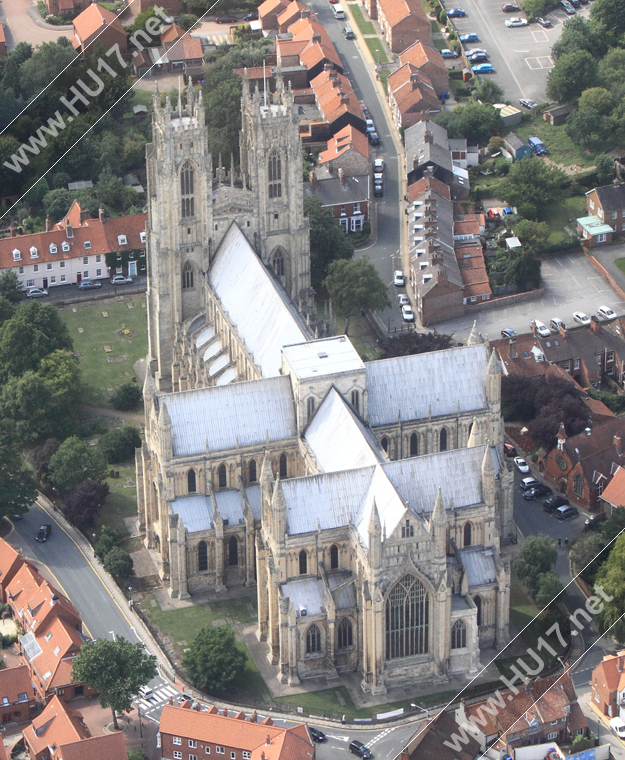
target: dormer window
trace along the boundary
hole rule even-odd
[[[16,261],[20,261],[22,257],[21,258],[21,253],[18,249],[14,249],[12,253],[13,253],[13,260]]]
[[[140,242],[145,244],[147,241],[147,237],[146,232],[140,232]]]
[[[49,246],[49,253],[52,254],[57,254],[58,252],[58,247],[56,244],[52,243]]]
[[[70,245],[68,242],[64,241],[62,244],[62,252],[69,252],[70,250]]]
[[[86,249],[90,249],[91,247],[91,242],[89,241],[84,241],[84,248]]]
[[[36,247],[32,246],[31,248],[30,246],[30,257],[33,258],[38,258],[38,250]]]
[[[127,239],[126,235],[118,235],[118,244],[121,245],[127,245]]]

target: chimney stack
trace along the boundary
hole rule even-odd
[[[310,8],[305,8],[301,10],[300,15],[301,18],[309,18],[310,16]]]
[[[323,70],[326,71],[330,71],[334,69],[333,64],[326,62],[324,65]]]
[[[595,334],[599,334],[601,329],[601,326],[599,322],[597,317],[594,315],[592,315],[591,318],[590,330]]]
[[[420,80],[419,75],[417,71],[411,73],[410,78],[411,86],[412,90],[416,89],[418,87]],[[426,131],[426,135],[429,134]]]
[[[424,142],[427,143],[433,143],[433,134],[431,130],[426,130],[424,134]]]
[[[321,43],[321,37],[319,33],[315,33],[312,37],[312,42],[313,44],[317,43]]]
[[[49,213],[46,217],[45,224],[45,231],[48,232],[49,232],[51,228],[51,223],[50,216]]]
[[[68,239],[73,238],[73,230],[71,222],[67,218],[66,223],[66,236]]]
[[[344,93],[342,93],[340,99],[340,104],[343,105],[349,105],[350,100],[348,95]]]
[[[613,438],[613,443],[616,448],[620,451],[621,437],[617,434],[615,434]]]
[[[90,214],[88,210],[88,209],[80,207],[80,225],[82,225],[86,220],[90,218]]]
[[[105,220],[105,214],[103,205],[100,205],[98,215],[99,213],[99,218],[100,222],[104,222]]]
[[[518,354],[516,342],[516,340],[514,337],[510,339],[509,344],[509,358],[512,359],[516,359],[518,358]]]
[[[568,339],[567,338],[567,331],[564,325],[560,323],[559,328],[559,333],[564,340]]]
[[[338,171],[338,173],[341,184],[345,185],[345,178],[344,171],[342,167],[340,167]]]
[[[16,237],[16,225],[15,221],[13,221],[10,226],[10,236],[12,237]]]
[[[316,172],[313,168],[309,174],[310,181],[312,186],[315,187],[317,186],[317,181]]]

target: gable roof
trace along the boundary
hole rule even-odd
[[[503,139],[506,146],[515,151],[523,147],[529,148],[528,143],[518,135],[516,133],[510,132]]]
[[[81,42],[84,43],[94,34],[104,27],[112,27],[125,36],[125,31],[117,15],[96,3],[92,1],[73,21],[74,31],[78,36]]]
[[[326,69],[311,80],[310,84],[312,88],[319,107],[322,111],[326,120],[331,124],[344,114],[348,112],[364,122],[364,114],[348,78],[335,69]]]
[[[181,38],[186,34],[185,30],[181,28],[178,24],[174,23],[169,26],[165,27],[164,28],[160,35],[162,44],[165,45],[166,42],[172,42]]]
[[[36,695],[30,676],[30,671],[26,665],[20,665],[16,667],[6,668],[0,670],[0,698],[6,698],[10,704],[33,699]]]
[[[258,6],[259,19],[261,20],[268,15],[273,14],[280,14],[289,4],[287,0],[263,0],[265,1]]]
[[[413,202],[430,190],[435,192],[446,200],[451,200],[451,191],[449,186],[437,178],[429,176],[424,176],[416,182],[412,184],[408,187],[408,198],[409,202]]]
[[[28,747],[36,755],[55,744],[58,746],[89,738],[91,734],[82,719],[82,714],[63,702],[55,694],[40,715],[35,718],[30,725],[24,729],[23,735]]]
[[[592,682],[593,686],[596,680],[599,686],[604,687],[610,692],[616,691],[623,679],[623,673],[625,662],[625,650],[621,650],[615,655],[605,655],[601,661],[592,672]]]
[[[609,503],[615,507],[625,507],[625,469],[619,466],[612,479],[601,495],[601,499]]]
[[[0,539],[0,583],[6,590],[6,587],[15,574],[20,568],[24,561],[24,557],[7,542],[3,539]]]
[[[323,164],[336,159],[343,155],[349,150],[354,150],[361,154],[368,159],[369,155],[369,144],[366,135],[357,129],[352,125],[347,125],[340,130],[328,141],[326,150],[321,152],[318,157],[319,166]]]
[[[219,246],[208,273],[209,283],[245,345],[254,357],[254,361],[260,368],[264,377],[276,377],[280,371],[282,346],[307,341],[309,336],[303,322],[279,284],[266,268],[237,224],[233,221]]]
[[[625,441],[625,418],[620,417],[608,420],[597,426],[572,437],[564,439],[564,449],[572,464],[580,463],[585,477],[589,483],[597,483],[597,475],[601,475],[610,480],[614,464],[621,465],[625,464],[623,441]]]
[[[459,732],[459,727],[450,714],[443,710],[433,719],[429,719],[421,726],[417,730],[406,746],[406,750],[411,760],[473,760],[480,755],[480,744],[469,734],[465,733],[462,743],[456,741],[456,748],[448,747],[449,738]]]
[[[61,688],[74,682],[71,675],[73,658],[78,654],[82,645],[82,638],[79,632],[73,628],[60,618],[54,618],[39,634],[27,633],[19,639],[33,673],[39,682],[44,692],[54,688]]]
[[[203,54],[201,41],[196,38],[190,38],[188,35],[174,42],[167,52],[167,57],[170,62],[186,60],[203,60]]]
[[[122,732],[92,737],[62,745],[59,749],[58,760],[127,760],[128,754]]]
[[[413,64],[405,64],[391,74],[388,78],[388,86],[401,114],[406,113],[419,104],[422,112],[427,114],[441,111],[438,97],[430,79],[426,73],[417,69]]]
[[[287,7],[278,15],[277,19],[279,27],[285,26],[288,28],[290,24],[299,18],[302,11],[304,11],[308,8],[297,0],[294,0],[287,5]]]
[[[419,40],[402,52],[399,58],[401,66],[408,63],[420,68],[430,63],[445,71],[448,76],[448,72],[445,61],[439,51]]]
[[[594,188],[594,192],[596,192],[599,201],[605,213],[625,209],[625,184],[619,184],[617,185],[607,185]]]
[[[318,179],[316,183],[310,182],[304,183],[304,197],[318,196],[323,206],[341,205],[369,201],[370,196],[369,187],[370,175],[366,174],[355,176],[343,175],[342,179],[336,176]]]
[[[391,27],[405,19],[410,18],[416,24],[427,26],[428,32],[431,32],[431,26],[427,18],[419,0],[378,0],[378,3]],[[427,35],[427,39],[429,43],[430,35]]]

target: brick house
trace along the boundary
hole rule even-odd
[[[369,217],[370,187],[370,177],[369,173],[356,177],[348,176],[339,168],[337,177],[329,177],[325,179],[317,179],[315,172],[311,172],[310,182],[304,184],[304,197],[316,196],[321,199],[322,207],[329,209],[334,217],[343,228],[345,233],[360,231]]]
[[[431,45],[431,25],[419,0],[377,0],[377,18],[383,35],[389,47],[393,53],[400,53],[418,41]]]
[[[258,16],[263,32],[269,32],[273,30],[278,30],[278,17],[290,4],[289,0],[265,0],[258,8]]]
[[[459,149],[452,150],[446,129],[425,118],[407,129],[404,134],[405,148],[407,185],[411,185],[426,175],[435,177],[450,187],[451,196],[452,200],[468,200],[470,193],[470,184],[468,171],[460,166],[461,160],[454,161],[452,157],[454,153],[460,154]]]
[[[305,13],[299,20],[289,26],[288,33],[292,36],[290,40],[278,40],[276,46],[277,60],[279,67],[286,68],[294,63],[295,59],[287,57],[284,51],[286,50],[289,56],[297,55],[297,65],[303,66],[307,69],[309,83],[311,81],[329,67],[335,69],[339,72],[343,71],[341,60],[324,26]]]
[[[490,709],[488,700],[467,705],[463,699],[455,714],[456,722],[478,740],[482,752],[497,739],[510,755],[518,747],[554,741],[570,743],[577,736],[585,736],[588,731],[588,723],[578,703],[571,676],[559,674],[548,677],[535,679],[513,696],[509,689],[501,690],[495,709]]]
[[[12,722],[17,723],[29,722],[38,711],[37,693],[32,684],[29,668],[23,665],[0,670],[0,710],[2,725]]]
[[[347,77],[331,67],[327,64],[323,71],[310,82],[314,94],[316,103],[323,116],[324,121],[328,126],[329,136],[333,136],[349,125],[364,133],[366,129],[364,114],[357,98]]]
[[[410,64],[427,75],[438,96],[449,90],[449,72],[444,60],[439,51],[419,40],[402,52],[399,59],[400,66]]]
[[[286,33],[291,25],[301,18],[310,17],[310,9],[296,0],[292,0],[282,12],[277,16],[278,30],[280,34]]]
[[[68,16],[77,13],[87,6],[90,0],[45,0],[47,9],[49,14],[61,17],[64,16]]]
[[[366,135],[351,125],[347,125],[328,140],[327,148],[318,155],[318,168],[317,175],[319,179],[338,174],[340,168],[346,176],[356,176],[368,173],[370,168],[369,145]]]
[[[0,603],[7,603],[6,591],[7,587],[11,582],[16,574],[22,566],[24,562],[23,556],[9,544],[0,538]]]
[[[591,679],[591,698],[596,708],[604,715],[610,717],[619,717],[619,708],[623,703],[623,695],[625,691],[625,675],[624,671],[625,661],[625,649],[614,655],[606,655],[593,671]]]
[[[296,760],[304,757],[308,760],[315,760],[315,745],[305,723],[287,729],[274,726],[270,717],[265,718],[261,724],[257,722],[255,710],[250,720],[246,720],[243,711],[230,716],[225,709],[223,716],[214,706],[205,711],[192,709],[188,701],[179,706],[165,705],[160,718],[161,757],[168,760],[187,760],[192,757],[222,756],[231,760]]]
[[[582,237],[584,245],[589,248],[611,243],[613,235],[625,232],[625,184],[613,184],[594,188],[586,193],[588,217],[583,217],[577,220],[578,224],[578,232]]]
[[[625,457],[621,441],[625,436],[625,418],[616,417],[597,427],[589,428],[577,435],[567,438],[565,426],[562,422],[557,437],[557,446],[545,456],[538,459],[538,467],[547,479],[553,482],[558,492],[564,494],[572,501],[590,510],[595,510],[601,507],[600,499],[604,489],[609,483],[618,467],[625,464]]]
[[[117,15],[96,3],[90,3],[73,21],[74,35],[72,39],[72,45],[80,54],[84,54],[89,45],[97,39],[97,42],[107,49],[117,44],[121,53],[125,54],[127,47],[127,35]]]
[[[437,94],[428,75],[409,62],[392,73],[388,78],[388,101],[395,126],[398,130],[402,127],[409,127],[420,121],[431,119],[433,114],[441,112],[441,105]]]

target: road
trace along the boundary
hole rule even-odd
[[[80,291],[75,283],[59,285],[48,288],[48,296],[39,300],[45,303],[52,303],[59,305],[71,303],[88,302],[123,295],[133,295],[146,292],[147,286],[147,276],[133,276],[133,282],[129,284],[112,286],[109,279],[98,279],[102,287],[91,290]]]

